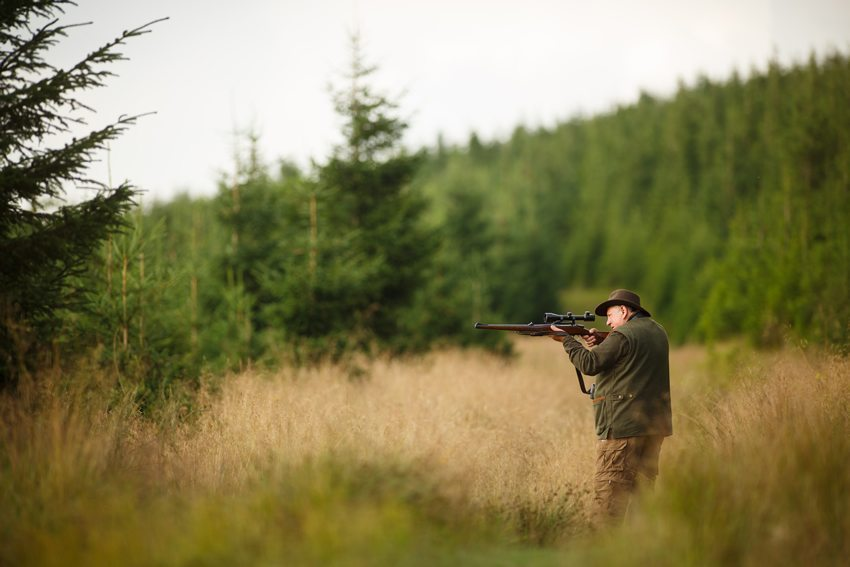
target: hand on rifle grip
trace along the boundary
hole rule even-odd
[[[601,342],[600,338],[597,334],[596,335],[597,331],[594,327],[588,330],[588,334],[582,335],[580,336],[584,341],[588,347],[595,346],[600,342]]]

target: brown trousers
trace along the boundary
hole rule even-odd
[[[651,488],[658,474],[658,465],[663,436],[642,436],[616,439],[603,439],[598,441],[597,464],[594,482],[594,523],[598,526],[605,526],[621,522],[625,516],[633,496],[640,490]]]

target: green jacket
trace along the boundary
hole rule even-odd
[[[589,350],[571,336],[566,336],[563,342],[564,348],[576,368],[587,375],[596,376],[596,388],[593,401],[597,436],[601,439],[651,435],[661,435],[668,436],[672,434],[672,421],[669,376],[669,345],[667,335],[662,326],[646,315],[638,315],[608,335],[604,342]]]

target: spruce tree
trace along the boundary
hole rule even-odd
[[[67,69],[56,68],[47,61],[48,52],[77,25],[59,25],[59,18],[71,2],[64,0],[25,0],[4,3],[0,9],[0,383],[10,383],[36,349],[32,348],[52,335],[57,318],[63,309],[79,309],[86,301],[75,280],[85,269],[88,258],[109,234],[121,228],[137,191],[126,182],[115,188],[91,178],[87,172],[96,155],[132,123],[136,117],[121,117],[113,123],[80,136],[78,130],[86,125],[85,113],[94,111],[79,100],[80,92],[103,86],[112,74],[106,67],[124,58],[117,50],[127,39],[147,33],[149,24],[126,32],[92,52]],[[69,187],[85,188],[88,198],[73,203],[67,199]]]
[[[347,246],[361,261],[364,268],[358,285],[357,303],[351,306],[353,320],[372,337],[390,349],[403,348],[403,337],[399,336],[401,312],[412,304],[415,292],[424,285],[423,274],[435,251],[434,239],[422,222],[426,201],[410,187],[411,180],[422,162],[424,154],[408,154],[400,142],[408,125],[398,114],[397,104],[374,90],[368,81],[376,69],[364,62],[358,36],[352,37],[352,59],[347,84],[335,93],[336,110],[343,119],[344,142],[319,172],[320,182],[336,205],[330,228],[344,228],[349,236]]]
[[[299,220],[291,219],[281,226],[281,241],[287,242],[288,254],[266,271],[266,294],[278,299],[266,309],[268,319],[277,319],[280,330],[294,346],[299,360],[328,357],[338,358],[353,350],[368,350],[373,346],[394,352],[408,347],[400,322],[404,311],[412,307],[415,293],[424,285],[424,271],[434,254],[434,236],[423,225],[424,199],[409,185],[424,156],[406,152],[400,141],[407,125],[398,115],[397,104],[375,91],[369,80],[375,69],[364,63],[357,36],[353,38],[352,64],[344,85],[334,91],[335,108],[342,119],[343,141],[325,163],[318,165],[315,180],[292,180],[283,187],[288,200],[297,208]]]

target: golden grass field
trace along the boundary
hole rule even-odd
[[[525,338],[516,342],[518,356],[510,361],[475,351],[446,351],[413,360],[372,361],[366,378],[352,380],[339,368],[246,372],[216,380],[187,408],[174,403],[142,417],[132,402],[132,391],[108,396],[99,372],[79,370],[74,381],[46,372],[17,395],[0,399],[0,507],[0,565],[391,565],[638,564],[687,565],[839,564],[850,555],[850,363],[847,359],[796,349],[760,354],[739,346],[678,348],[671,355],[675,434],[663,445],[658,485],[622,528],[597,534],[587,528],[595,445],[590,402],[579,392],[574,371],[559,345],[550,340]]]

